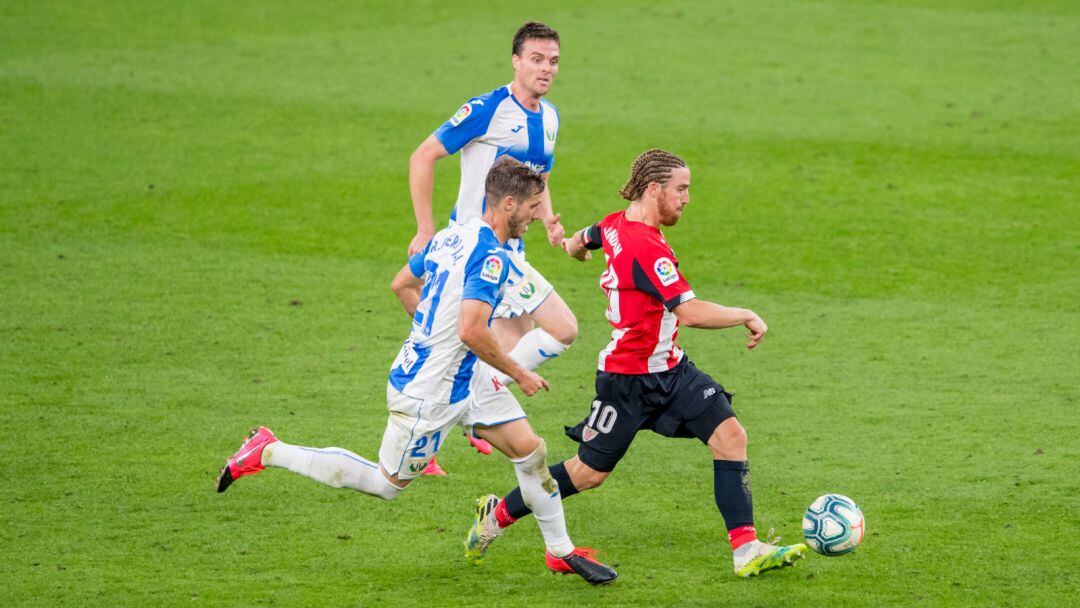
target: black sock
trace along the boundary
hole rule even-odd
[[[714,490],[715,502],[725,521],[727,529],[731,530],[743,526],[752,526],[754,522],[748,463],[743,461],[714,460]]]
[[[561,497],[564,499],[579,492],[571,481],[564,465],[562,462],[548,467],[552,477],[557,481]],[[531,511],[524,503],[520,488],[516,488],[506,495],[504,499],[507,512],[512,518],[519,519],[531,513]]]

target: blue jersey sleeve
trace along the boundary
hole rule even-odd
[[[490,125],[495,112],[501,101],[509,95],[508,87],[500,87],[486,94],[472,98],[457,110],[455,114],[435,131],[434,135],[442,144],[449,154],[454,154],[471,141],[485,135]]]
[[[415,277],[420,278],[425,274],[425,264],[426,256],[430,247],[431,240],[422,250],[409,257],[408,262],[409,268],[411,272]]]
[[[506,251],[500,247],[489,248],[478,246],[473,252],[466,266],[462,299],[473,299],[483,301],[494,308],[498,303],[500,287],[506,281],[509,271],[509,264]]]
[[[434,136],[440,141],[449,154],[454,154],[471,141],[484,135],[487,131],[494,113],[497,103],[486,102],[481,98],[474,98],[469,101],[459,108],[457,112],[434,132]]]

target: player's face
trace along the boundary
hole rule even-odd
[[[511,238],[519,238],[525,234],[528,229],[528,225],[539,217],[539,209],[542,201],[541,194],[539,193],[530,197],[519,205],[515,203],[516,207],[510,215],[508,220],[508,224]]]
[[[671,178],[662,187],[658,199],[658,207],[661,224],[665,226],[674,226],[679,220],[685,206],[689,203],[690,197],[689,193],[690,183],[690,169],[683,167],[672,169]]]
[[[548,92],[558,70],[560,46],[556,41],[548,39],[527,39],[522,43],[521,54],[512,56],[512,61],[515,71],[515,80],[521,84],[533,95],[537,97],[543,96]]]

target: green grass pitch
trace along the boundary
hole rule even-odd
[[[272,605],[277,606],[1062,606],[1076,601],[1080,521],[1080,111],[1080,10],[1075,2],[915,1],[506,3],[13,2],[0,12],[0,606]],[[510,36],[528,18],[546,20],[562,33],[563,64],[550,96],[564,120],[551,188],[568,229],[577,228],[622,205],[616,194],[636,153],[656,145],[684,154],[694,173],[691,205],[668,236],[700,297],[757,310],[772,328],[761,348],[747,353],[740,332],[681,331],[680,339],[694,361],[737,393],[735,407],[748,429],[758,525],[797,541],[802,510],[818,494],[839,491],[859,501],[869,533],[854,555],[823,558],[749,581],[734,578],[722,522],[713,504],[710,455],[700,444],[643,434],[604,488],[565,502],[571,535],[618,565],[621,580],[606,589],[545,572],[536,524],[524,521],[500,540],[483,568],[467,568],[460,553],[474,497],[516,484],[502,457],[479,457],[455,438],[440,458],[451,477],[421,480],[390,504],[277,471],[242,480],[223,496],[212,492],[215,472],[253,425],[266,424],[289,441],[375,455],[385,420],[385,374],[409,324],[387,287],[414,232],[406,179],[409,152],[468,97],[510,81]],[[608,339],[596,263],[575,264],[545,245],[539,229],[528,235],[530,258],[552,281],[580,318],[581,338],[563,358],[542,370],[553,391],[525,402],[556,459],[574,452],[561,430],[587,413],[596,354]],[[438,165],[436,215],[447,215],[457,186],[457,158]]]

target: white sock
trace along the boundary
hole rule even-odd
[[[387,500],[393,500],[402,490],[391,483],[382,473],[378,464],[369,461],[345,449],[334,447],[318,449],[287,444],[279,440],[265,447],[261,458],[264,465],[284,468],[334,488],[349,488]]]
[[[541,328],[535,328],[523,336],[509,353],[510,357],[527,370],[534,370],[550,360],[560,355],[570,347],[558,341]],[[495,377],[504,385],[511,384],[513,380],[501,372],[493,370]]]
[[[512,459],[525,505],[532,511],[544,538],[547,550],[555,556],[560,557],[570,554],[575,548],[567,533],[562,504],[557,483],[551,476],[546,463],[546,445],[541,438],[540,446],[530,455],[520,459]]]

